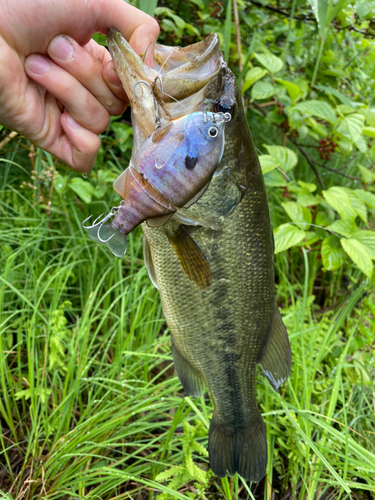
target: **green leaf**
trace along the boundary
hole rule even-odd
[[[259,99],[266,99],[274,95],[277,91],[276,87],[272,85],[269,81],[265,80],[261,80],[261,81],[256,82],[252,88],[251,96],[252,94],[252,100]]]
[[[57,192],[62,193],[64,190],[68,182],[69,178],[66,174],[66,176],[62,176],[61,174],[57,174],[59,175],[55,177],[54,187]]]
[[[353,219],[340,219],[327,226],[327,229],[333,232],[349,238],[358,230],[358,226],[355,223]]]
[[[374,138],[375,138],[375,127],[363,127],[362,133],[367,136]]]
[[[287,147],[279,146],[267,145],[263,145],[267,150],[269,154],[273,159],[274,163],[278,165],[280,169],[284,172],[290,171],[292,169],[296,166],[298,162],[298,158],[295,152]]]
[[[326,0],[309,0],[308,4],[310,4],[312,9],[318,25],[319,35],[322,36],[326,25],[327,17],[327,9],[329,2]]]
[[[369,169],[368,169],[361,165],[358,165],[359,170],[360,170],[363,182],[367,184],[373,182],[374,180],[374,176],[373,172]]]
[[[364,1],[358,4],[357,3],[356,9],[358,17],[361,19],[367,16],[375,7],[375,1],[365,0]]]
[[[328,226],[332,223],[332,219],[324,212],[323,211],[319,211],[316,216],[316,217],[315,221],[316,225],[324,227]]]
[[[92,196],[94,193],[94,187],[88,182],[80,178],[76,177],[72,179],[71,179],[68,185],[85,203],[90,203],[92,198]]]
[[[299,180],[298,181],[298,185],[302,187],[302,188],[307,190],[311,193],[312,193],[317,190],[317,185],[313,183],[307,183],[303,181]]]
[[[259,67],[252,67],[246,74],[242,90],[242,93],[246,92],[252,85],[262,78],[267,74],[267,70],[263,69]]]
[[[353,106],[351,101],[340,92],[336,89],[330,86],[317,84],[316,86],[320,91],[333,96],[340,100],[343,104],[344,105],[348,106],[351,112],[353,112]]]
[[[368,151],[368,145],[363,135],[362,134],[354,141],[356,146],[360,152],[366,154]]]
[[[359,197],[358,198],[354,192],[348,189],[347,192],[350,199],[350,202],[353,209],[366,225],[367,225],[368,222],[367,217],[367,209],[365,203]]]
[[[348,115],[342,118],[336,130],[340,134],[354,142],[358,139],[362,132],[364,123],[364,119],[363,115],[357,113],[353,113],[355,114]]]
[[[332,271],[337,269],[343,265],[347,261],[346,256],[344,251],[339,245],[339,239],[332,235],[333,236],[326,237],[323,241],[321,249],[322,260],[325,271]]]
[[[338,187],[334,186],[325,191],[322,192],[323,196],[325,200],[335,211],[339,213],[342,218],[355,219],[357,215],[351,206],[350,199],[345,189]]]
[[[375,231],[357,229],[357,231],[353,233],[352,238],[358,241],[364,246],[366,250],[369,254],[372,259],[375,259]]]
[[[305,207],[296,202],[285,202],[281,204],[287,213],[291,220],[296,223],[299,228],[306,231],[309,229],[312,219],[311,212]]]
[[[275,187],[282,187],[287,185],[287,181],[284,175],[279,171],[275,169],[270,172],[264,175],[264,181],[266,186]]]
[[[373,270],[373,266],[371,258],[369,254],[362,243],[355,239],[351,239],[341,238],[340,242],[343,248],[347,254],[354,263],[367,277],[371,278]]]
[[[264,54],[258,53],[254,53],[254,56],[262,66],[264,66],[269,72],[273,74],[279,72],[283,67],[283,60],[276,56],[271,53]]]
[[[324,101],[314,100],[302,102],[294,106],[293,110],[297,110],[302,113],[315,116],[322,119],[326,120],[331,123],[334,123],[336,119],[335,111],[328,103]]]
[[[360,110],[361,112],[364,116],[367,122],[370,126],[371,127],[375,127],[375,115],[369,108]]]
[[[358,198],[359,198],[371,209],[375,209],[375,196],[374,194],[364,190],[360,189],[355,189],[354,192]]]
[[[305,231],[299,229],[295,226],[291,224],[283,224],[276,228],[274,232],[275,250],[275,254],[286,250],[293,246],[294,246],[301,242],[305,237]]]
[[[276,79],[276,81],[282,84],[286,89],[288,93],[290,98],[293,102],[296,101],[301,94],[299,87],[295,84],[286,80],[278,79]]]
[[[272,171],[275,168],[280,166],[276,163],[274,158],[272,156],[268,155],[260,155],[259,158],[261,168],[263,175],[267,174],[267,173]]]

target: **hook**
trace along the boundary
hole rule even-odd
[[[102,214],[94,220],[93,224],[90,226],[86,226],[84,225],[90,218],[91,220],[92,214],[81,223],[81,227],[87,230],[92,229],[101,225],[102,224],[104,224],[109,218],[113,216],[112,211],[106,216],[105,216],[103,220],[99,222],[96,222],[105,214]]]
[[[138,98],[136,90],[136,86],[141,83],[145,84],[150,90],[153,98],[155,113],[156,118],[155,119],[155,130],[157,130],[161,125],[161,121],[158,104],[153,91],[149,83],[143,80],[138,80],[134,85],[134,93],[137,100],[138,100]],[[159,76],[158,75],[155,79],[154,84],[158,79],[160,82],[160,87],[162,93],[163,89],[162,82]]]
[[[115,236],[115,232],[107,239],[105,240],[101,238],[100,234],[100,230],[102,229],[104,222],[104,220],[99,226],[97,232],[97,237],[99,241],[103,243],[107,243],[109,241]]]

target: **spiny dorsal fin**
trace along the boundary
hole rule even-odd
[[[199,397],[203,394],[204,390],[204,385],[202,379],[200,375],[182,355],[178,350],[171,338],[171,344],[174,363],[175,369],[177,373],[179,379],[184,389],[189,396],[195,397]]]
[[[291,366],[291,351],[287,332],[282,320],[277,304],[275,302],[275,306],[272,324],[267,344],[259,361],[265,375],[275,390],[279,389],[280,385],[286,381],[289,375]]]
[[[158,285],[154,267],[153,263],[150,249],[149,244],[145,236],[143,234],[143,250],[144,260],[145,266],[148,272],[149,277],[152,283],[156,289],[158,289]]]
[[[168,238],[175,251],[182,268],[189,280],[194,281],[199,289],[204,289],[211,284],[211,274],[209,265],[199,246],[186,231],[183,225],[180,225],[178,229],[173,233],[167,233]]]

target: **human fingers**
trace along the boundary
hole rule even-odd
[[[134,50],[139,54],[146,52],[145,62],[153,68],[153,54],[157,37],[158,37],[160,29],[157,21],[153,18],[122,0],[113,0],[109,3],[108,0],[96,0],[93,7],[94,11],[94,15],[98,21],[98,30],[106,34],[109,27],[113,27],[123,35],[127,39]]]
[[[117,116],[124,112],[126,105],[116,94],[119,90],[117,85],[109,86],[103,78],[103,65],[110,61],[110,55],[105,48],[99,45],[93,40],[83,48],[73,39],[65,35],[58,35],[52,39],[47,50],[49,56],[57,65],[64,69],[69,73],[88,90],[100,102],[110,115]],[[122,91],[122,96],[126,98],[125,93]],[[113,87],[114,92],[110,88]]]
[[[41,85],[57,99],[62,102],[65,107],[76,121],[83,127],[97,134],[105,130],[109,123],[109,113],[101,103],[71,74],[46,57],[37,54],[33,54],[25,60],[25,71],[30,78]]]
[[[105,82],[114,94],[120,99],[124,101],[128,102],[128,98],[124,90],[120,80],[114,68],[111,56],[108,50],[91,39],[83,48],[88,51],[102,63],[103,69],[102,75]]]

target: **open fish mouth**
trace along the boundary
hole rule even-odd
[[[156,45],[154,56],[154,69],[147,66],[117,30],[111,29],[107,35],[107,43],[117,72],[130,102],[135,119],[146,137],[154,131],[155,117],[155,111],[152,96],[147,86],[137,86],[137,97],[134,91],[134,86],[138,80],[146,81],[151,87],[160,106],[161,119],[166,122],[177,117],[202,109],[207,87],[211,80],[218,74],[223,63],[218,37],[215,33],[210,35],[202,41],[184,48]],[[162,92],[158,83],[159,79],[162,83]]]

